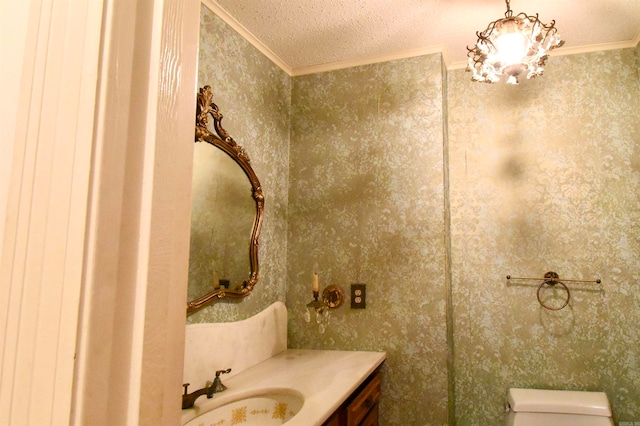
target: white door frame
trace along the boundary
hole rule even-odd
[[[0,4],[1,60],[14,66],[2,68],[0,191],[0,424],[164,424],[179,423],[188,255],[191,164],[200,2],[195,0],[42,0],[20,1],[3,0]]]

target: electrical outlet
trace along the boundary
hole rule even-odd
[[[351,309],[362,309],[366,308],[366,284],[351,284]]]

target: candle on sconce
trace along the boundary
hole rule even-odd
[[[318,292],[319,290],[318,274],[316,273],[314,273],[313,278],[313,292]]]
[[[214,289],[219,289],[220,287],[220,283],[218,271],[216,270],[213,275],[213,285]]]

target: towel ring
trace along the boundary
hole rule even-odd
[[[559,277],[557,273],[553,272],[547,272],[544,276],[545,280],[539,285],[537,292],[537,298],[540,305],[546,309],[555,311],[560,310],[567,306],[570,300],[570,291],[568,287],[561,281],[559,281]],[[567,293],[567,297],[562,306],[556,308],[546,305],[542,300],[540,296],[540,291],[546,284],[551,287],[553,287],[559,283],[565,289]]]

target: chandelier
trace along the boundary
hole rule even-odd
[[[518,84],[518,78],[524,74],[529,79],[542,75],[549,51],[561,47],[564,43],[559,36],[553,20],[547,26],[538,19],[538,14],[531,16],[521,12],[514,17],[510,5],[510,0],[506,0],[507,11],[504,18],[491,22],[485,31],[475,33],[479,39],[474,47],[467,47],[468,53],[468,66],[466,71],[473,73],[472,81],[491,83],[499,81],[499,76],[507,76],[507,84]]]

